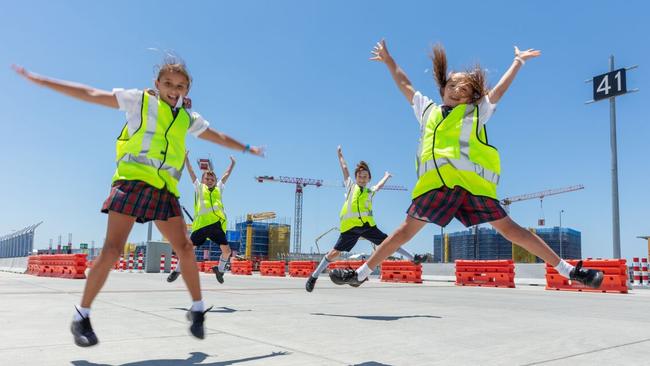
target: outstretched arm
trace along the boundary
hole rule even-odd
[[[348,167],[342,153],[342,149],[340,145],[337,148],[337,153],[341,169],[343,174],[344,182],[348,182],[347,181],[350,175],[349,174]]]
[[[387,170],[384,175],[383,178],[371,189],[375,192],[379,191],[392,176]]]
[[[404,71],[396,63],[389,53],[387,49],[385,40],[382,39],[381,41],[377,43],[372,51],[373,56],[369,59],[385,63],[389,70],[394,81],[402,93],[411,105],[415,91],[410,81]]]
[[[245,145],[229,136],[223,133],[214,130],[210,128],[208,128],[197,137],[223,146],[231,149],[240,151],[245,152],[249,152],[254,155],[264,157],[264,149],[261,147],[249,146],[251,145]]]
[[[93,103],[113,108],[119,108],[118,102],[113,92],[98,89],[88,86],[67,81],[48,78],[28,71],[24,68],[13,64],[12,67],[17,74],[37,84],[51,89],[74,98]]]
[[[515,48],[515,58],[507,71],[503,75],[498,83],[488,94],[489,102],[493,104],[497,104],[510,86],[519,70],[528,59],[537,57],[542,54],[539,50],[529,49],[525,51],[520,51],[516,45]]]
[[[228,167],[221,177],[221,181],[224,185],[225,184],[231,174],[236,162],[233,156],[230,156],[230,161],[231,161]]]
[[[189,151],[186,151],[185,158],[185,165],[187,169],[191,179],[192,183],[194,183],[197,179],[197,178],[189,160],[188,155],[189,155]]]

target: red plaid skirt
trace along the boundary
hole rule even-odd
[[[166,221],[169,217],[182,216],[180,204],[177,197],[165,189],[158,189],[142,181],[118,180],[113,183],[109,196],[105,201],[100,212],[106,213],[113,211],[136,217],[136,222],[143,223],[154,220],[161,220]]]
[[[443,187],[429,191],[415,198],[409,208],[407,214],[416,219],[430,223],[434,223],[443,227],[450,223],[454,217],[460,221],[467,227],[500,219],[506,217],[507,214],[498,201],[489,197],[477,196],[458,186],[451,189]]]

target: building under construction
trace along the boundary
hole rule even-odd
[[[263,222],[252,222],[242,219],[235,223],[235,232],[238,234],[233,234],[233,239],[237,238],[239,242],[238,250],[241,256],[247,254],[248,230],[250,225],[251,239],[250,237],[251,248],[250,252],[251,258],[259,260],[274,260],[284,258],[289,252],[291,232],[291,226],[285,223],[277,221]],[[237,242],[233,242],[232,246]]]
[[[490,228],[473,227],[468,230],[444,234],[444,238],[439,235],[434,235],[434,262],[452,262],[458,259],[476,259],[481,260],[512,259],[520,263],[530,263],[541,262],[540,259],[518,246],[507,240],[494,229]],[[540,236],[557,254],[566,259],[581,258],[581,235],[579,231],[568,228],[548,228],[528,229]]]

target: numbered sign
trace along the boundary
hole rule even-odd
[[[596,76],[593,79],[593,99],[596,101],[627,93],[626,84],[626,69],[622,68],[608,73]]]

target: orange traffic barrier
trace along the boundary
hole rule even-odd
[[[289,275],[292,277],[309,277],[313,273],[317,266],[317,262],[313,261],[289,261]]]
[[[206,261],[204,262],[203,263],[203,269],[202,271],[206,273],[213,273],[212,268],[212,267],[217,266],[219,265],[219,261]]]
[[[603,281],[599,289],[595,289],[586,287],[582,284],[568,279],[560,275],[553,267],[548,264],[546,266],[546,278],[547,282],[546,289],[549,290],[575,291],[594,292],[621,293],[628,293],[628,289],[627,285],[628,279],[628,272],[626,259],[598,259],[594,260],[583,260],[583,267],[586,268],[596,269],[602,271],[604,275]],[[579,260],[568,260],[566,261],[575,266]]]
[[[463,286],[496,287],[504,287],[515,288],[514,277],[514,264],[513,260],[455,260],[456,273],[456,285]]]
[[[252,262],[249,260],[235,260],[231,261],[231,272],[232,274],[241,275],[252,275],[252,271],[253,267]]]
[[[285,261],[261,261],[259,270],[262,276],[270,276],[285,277]]]
[[[85,271],[87,267],[87,254],[67,254],[63,255],[59,254],[57,255],[47,255],[31,256],[28,260],[28,274],[40,276],[82,279],[86,278],[85,275]]]
[[[419,283],[422,283],[422,268],[421,264],[415,264],[410,261],[404,260],[399,260],[395,261],[384,261],[381,265],[381,282]]]
[[[338,268],[349,268],[356,269],[363,265],[365,262],[365,260],[344,260],[342,261],[335,261],[329,264],[327,268],[330,270]]]

